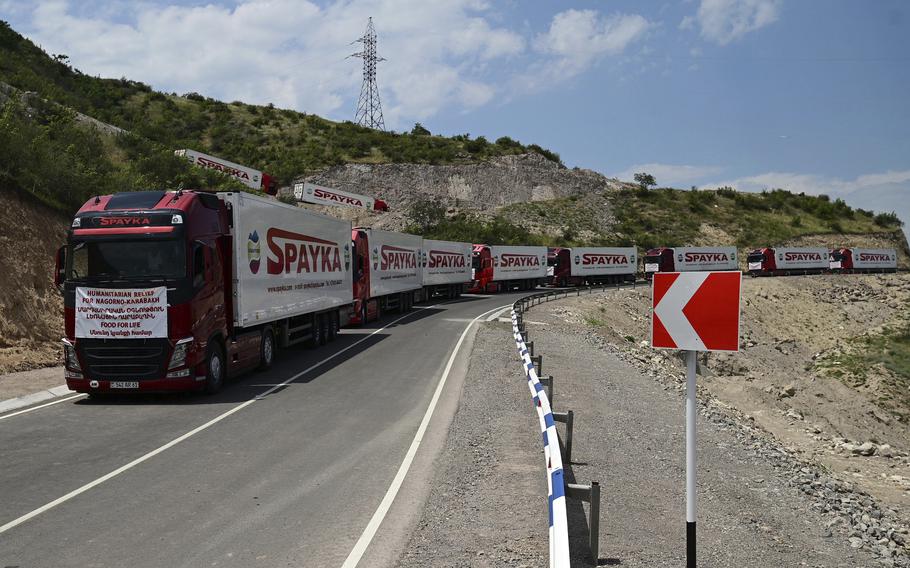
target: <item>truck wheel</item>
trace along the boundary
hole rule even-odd
[[[309,342],[310,347],[317,347],[325,343],[323,335],[325,329],[322,314],[313,314],[313,318],[311,330],[311,336]]]
[[[320,338],[318,345],[325,345],[328,341],[328,337],[330,325],[329,320],[329,314],[324,313],[319,315]]]
[[[209,344],[207,352],[206,365],[206,369],[205,392],[209,394],[217,393],[223,387],[225,372],[225,360],[221,346],[215,340]]]
[[[260,360],[259,369],[264,370],[268,369],[273,365],[275,354],[275,345],[274,334],[271,328],[265,328],[262,333],[260,345]]]
[[[332,312],[328,314],[329,325],[328,328],[328,341],[334,341],[338,335],[339,327],[339,317],[337,312]]]

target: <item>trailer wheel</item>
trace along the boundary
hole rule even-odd
[[[330,324],[329,321],[329,314],[325,313],[319,315],[319,323],[320,335],[318,345],[320,346],[325,345],[328,341],[328,336]]]
[[[337,310],[328,314],[329,323],[328,330],[328,341],[333,341],[336,339],[339,329],[339,316]]]
[[[313,318],[311,330],[311,336],[309,342],[310,347],[317,347],[325,343],[323,335],[325,331],[322,314],[313,314]]]
[[[222,348],[217,341],[211,341],[207,349],[206,366],[205,392],[209,394],[217,393],[223,387],[225,372],[225,361]]]
[[[275,354],[275,345],[274,334],[271,328],[267,327],[263,329],[260,344],[260,360],[259,369],[264,370],[268,369],[273,365]]]

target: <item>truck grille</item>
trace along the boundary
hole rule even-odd
[[[170,346],[166,339],[140,339],[136,340],[118,339],[111,340],[97,339],[81,339],[77,344],[90,378],[101,380],[137,380],[163,378]]]

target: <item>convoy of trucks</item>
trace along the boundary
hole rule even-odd
[[[225,379],[254,368],[269,368],[278,348],[304,342],[317,347],[335,338],[341,326],[365,324],[389,310],[408,311],[414,303],[435,298],[456,298],[466,291],[478,293],[532,289],[542,284],[561,286],[634,281],[639,267],[636,247],[547,248],[542,246],[502,246],[424,239],[419,236],[369,228],[248,193],[230,192],[214,193],[180,190],[129,192],[91,198],[78,211],[56,260],[55,281],[63,292],[65,329],[64,348],[65,377],[69,388],[77,392],[219,390]],[[765,248],[748,253],[748,271],[755,276],[821,272],[892,272],[898,267],[895,249]],[[739,270],[735,247],[662,247],[648,250],[642,262],[646,279],[658,271]]]
[[[316,347],[334,339],[342,326],[375,320],[385,310],[407,311],[415,301],[460,295],[470,283],[470,244],[424,240],[418,236],[366,228],[352,228],[350,222],[318,214],[265,197],[236,192],[150,191],[98,196],[87,201],[75,215],[65,245],[57,252],[55,280],[64,293],[65,378],[72,391],[95,393],[139,391],[219,390],[225,379],[254,368],[271,366],[277,348],[305,342]]]

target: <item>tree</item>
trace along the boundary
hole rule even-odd
[[[413,224],[413,228],[421,234],[426,232],[438,225],[445,217],[446,207],[437,201],[422,198],[414,201],[409,210],[408,216]]]
[[[634,174],[634,181],[638,183],[642,190],[647,189],[651,186],[658,185],[653,175],[643,172],[641,172]]]
[[[420,123],[418,121],[414,126],[410,133],[411,135],[418,136],[430,136],[431,132]]]

